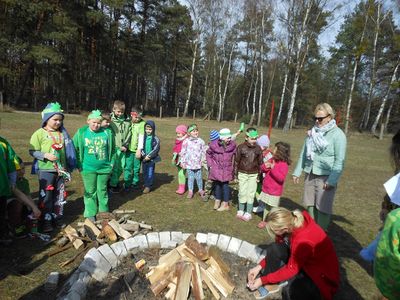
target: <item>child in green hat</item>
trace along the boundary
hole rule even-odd
[[[107,183],[113,167],[115,156],[115,143],[112,131],[108,128],[101,127],[102,115],[99,110],[93,110],[89,115],[87,121],[88,125],[81,127],[76,133],[73,138],[78,158],[78,168],[81,173],[85,190],[84,197],[84,217],[94,221],[97,213],[109,211],[108,202]]]
[[[239,182],[239,206],[236,217],[244,221],[249,221],[252,217],[252,211],[254,198],[257,188],[257,182],[260,171],[260,167],[263,161],[262,149],[256,144],[258,136],[258,131],[254,128],[251,127],[246,130],[246,135],[245,142],[238,146],[235,157],[236,171],[237,178]]]

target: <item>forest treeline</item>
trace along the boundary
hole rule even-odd
[[[114,99],[124,100],[128,107],[140,106],[148,113],[158,114],[161,106],[164,115],[176,115],[178,109],[181,116],[189,116],[196,110],[196,116],[207,116],[221,121],[236,118],[257,125],[267,125],[270,120],[274,126],[287,130],[296,125],[309,125],[312,121],[312,109],[318,102],[328,102],[336,109],[338,121],[345,130],[367,130],[373,133],[391,128],[400,122],[399,86],[400,32],[394,21],[399,12],[390,10],[384,1],[363,0],[347,15],[327,53],[322,51],[319,38],[322,33],[328,34],[335,22],[335,8],[329,0],[188,0],[180,2],[175,0],[41,0],[0,0],[0,99],[2,103],[19,108],[41,110],[48,101],[59,101],[66,112],[79,112],[95,108],[108,109]]]

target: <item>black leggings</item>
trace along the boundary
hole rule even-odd
[[[318,300],[322,299],[319,289],[312,280],[305,272],[301,270],[300,272],[288,280],[288,285],[283,288],[282,293],[282,300]],[[284,243],[272,243],[267,246],[266,250],[267,252],[266,257],[267,263],[265,269],[261,269],[260,276],[264,276],[271,273],[275,272],[288,262],[290,254],[289,246]]]

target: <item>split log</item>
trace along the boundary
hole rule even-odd
[[[59,253],[66,251],[66,250],[71,248],[73,245],[74,244],[70,243],[66,245],[65,245],[62,247],[49,252],[47,255],[49,257],[53,256]]]
[[[168,285],[169,290],[167,291],[165,295],[164,295],[166,299],[173,299],[175,298],[176,290],[176,284],[175,284],[171,282]]]
[[[208,258],[213,260],[207,263],[212,264],[219,268],[223,274],[227,274],[230,272],[230,268],[222,259],[219,254],[220,252],[220,251],[217,247],[214,246],[210,247],[208,253],[210,258]]]
[[[75,248],[75,249],[79,249],[83,244],[83,242],[79,239],[74,238],[73,236],[78,236],[78,234],[77,232],[72,226],[68,225],[64,228],[64,231],[69,240],[72,242]]]
[[[101,232],[97,227],[90,219],[86,218],[84,223],[84,227],[87,226],[92,231],[96,238],[98,238],[101,233]]]
[[[123,224],[120,224],[120,227],[129,232],[135,232],[139,231],[139,224],[134,224],[127,223]]]
[[[215,299],[219,300],[220,298],[220,296],[217,290],[214,286],[210,279],[206,273],[206,270],[205,270],[201,268],[200,270],[202,278],[202,279],[206,284],[208,288],[209,288]]]
[[[192,270],[193,268],[191,263],[187,263],[183,262],[184,263],[178,263],[177,271],[176,274],[178,279],[175,297],[174,299],[176,300],[187,299],[188,297],[190,286],[191,279],[192,275]]]
[[[175,263],[181,259],[181,256],[178,250],[176,249],[171,250],[171,251],[164,255],[159,258],[159,265],[165,264],[166,265],[170,265]]]
[[[194,254],[195,256],[201,260],[206,260],[208,257],[208,251],[207,247],[204,246],[199,243],[194,236],[195,235],[191,235],[186,239],[185,244]]]
[[[99,212],[96,216],[96,220],[115,220],[115,215],[109,212]]]
[[[183,249],[182,253],[193,263],[195,263],[201,266],[202,268],[207,269],[208,267],[208,265],[199,259],[187,249]]]
[[[60,238],[56,243],[57,246],[61,248],[65,246],[66,244],[70,242],[68,238],[69,237],[64,236]]]
[[[129,224],[138,224],[140,228],[147,229],[148,229],[152,230],[152,226],[144,223],[142,222],[138,222],[130,220],[125,221]]]
[[[131,234],[120,226],[120,225],[116,220],[112,220],[108,222],[108,223],[113,229],[117,234],[118,235],[122,237],[123,239],[127,239],[131,237]]]
[[[193,293],[195,300],[200,300],[204,299],[204,295],[202,281],[201,277],[200,268],[198,264],[196,263],[193,264],[192,275],[192,283]]]
[[[111,242],[115,242],[118,239],[116,234],[112,227],[108,224],[108,222],[104,220],[102,224],[102,232],[106,238],[107,237]]]
[[[135,213],[135,210],[123,209],[116,209],[115,211],[114,209],[112,213],[115,214],[131,214]]]

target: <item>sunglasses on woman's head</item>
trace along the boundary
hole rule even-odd
[[[322,121],[326,118],[330,116],[329,113],[327,116],[321,117],[314,117],[314,120],[317,121],[321,122]]]

